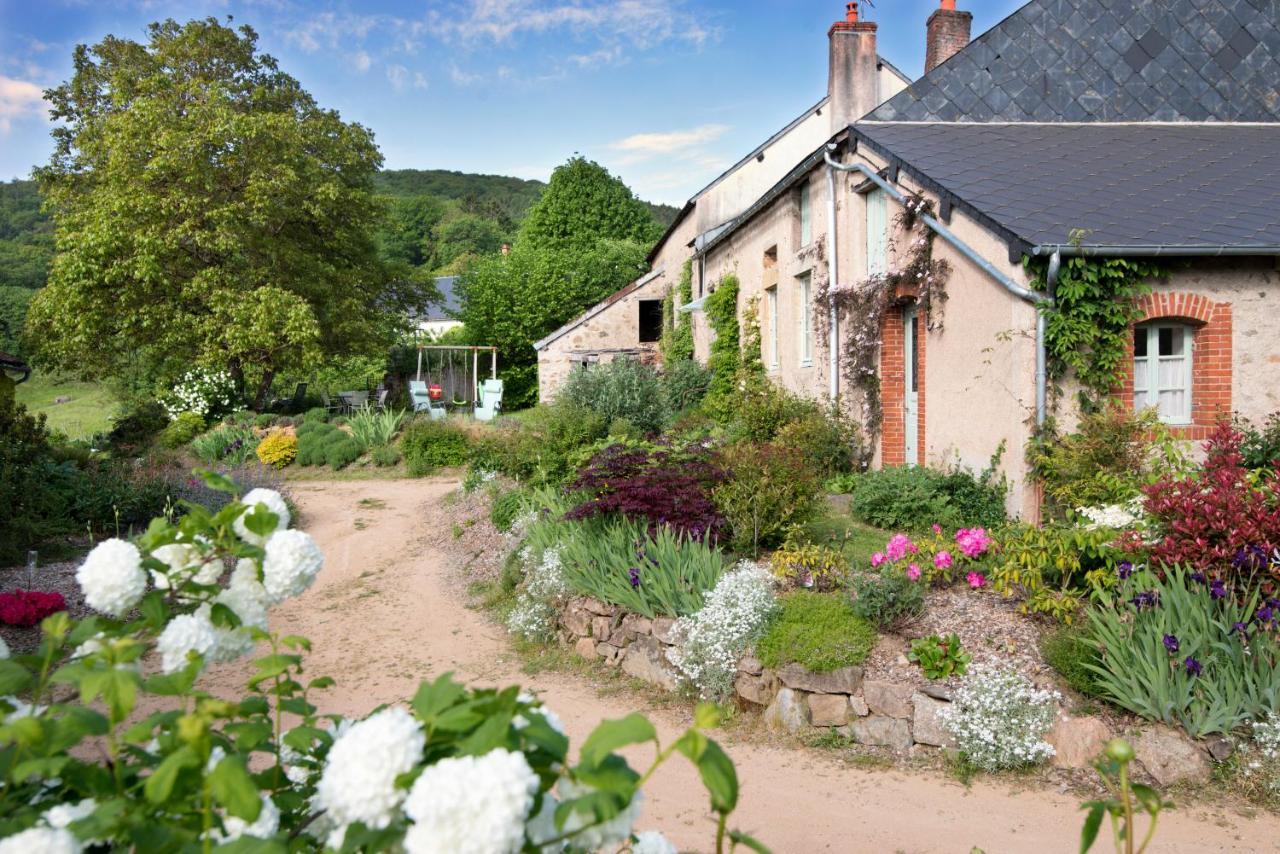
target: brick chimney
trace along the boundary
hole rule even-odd
[[[925,68],[927,74],[970,43],[972,16],[970,12],[957,10],[955,0],[941,0],[940,8],[934,11],[927,22],[927,44]]]
[[[829,78],[829,108],[832,133],[836,133],[874,109],[880,102],[877,66],[878,62],[876,40],[877,25],[873,22],[859,19],[859,2],[848,2],[846,6],[846,18],[833,24],[829,31],[830,53]]]

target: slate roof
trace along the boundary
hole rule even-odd
[[[988,124],[956,123],[942,124],[858,122],[850,128],[854,137],[933,191],[948,197],[1021,252],[1032,245],[1069,245],[1074,230],[1083,229],[1083,245],[1098,247],[1175,246],[1211,250],[1220,246],[1267,249],[1269,255],[1280,251],[1280,124]]]
[[[453,289],[458,277],[454,276],[447,277],[435,277],[435,284],[441,295],[442,302],[430,305],[425,315],[420,320],[431,322],[450,321],[456,319],[460,304]]]
[[[865,119],[888,121],[1071,121],[1280,121],[1280,0],[1032,0],[944,63],[869,114]]]

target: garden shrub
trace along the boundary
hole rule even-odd
[[[837,475],[853,471],[864,456],[865,450],[860,428],[856,422],[833,408],[809,413],[783,426],[776,434],[776,443],[797,450],[802,456],[807,467],[817,472],[824,481]]]
[[[429,474],[442,467],[452,467],[466,465],[469,455],[468,435],[460,428],[445,421],[415,420],[405,429],[400,441],[400,450],[406,461],[408,472],[411,476],[417,477]]]
[[[828,546],[811,542],[801,526],[796,525],[788,531],[784,543],[770,558],[770,570],[774,576],[789,587],[800,587],[822,591],[831,590],[843,582],[849,570],[849,563],[842,552]]]
[[[273,413],[259,413],[253,420],[253,426],[262,429],[268,428],[274,425],[277,419],[277,415]]]
[[[667,406],[661,379],[655,368],[630,359],[616,358],[611,362],[589,366],[572,372],[560,393],[561,398],[571,404],[594,411],[609,421],[623,417],[644,433],[653,433],[661,430],[666,420]]]
[[[1273,470],[1280,467],[1280,412],[1270,414],[1262,425],[1255,427],[1246,419],[1236,418],[1235,427],[1241,434],[1241,452],[1245,467],[1254,471],[1269,469]]]
[[[757,656],[767,668],[777,669],[794,662],[813,672],[825,672],[862,664],[871,652],[876,640],[876,631],[872,625],[855,614],[844,596],[798,591],[780,597],[780,608],[756,646]]]
[[[1097,694],[1122,708],[1149,719],[1182,726],[1193,737],[1230,732],[1245,721],[1257,719],[1280,706],[1280,640],[1277,636],[1280,601],[1265,597],[1255,586],[1209,578],[1177,565],[1159,573],[1145,567],[1126,571],[1112,590],[1099,589],[1087,613],[1087,640],[1101,651],[1101,662],[1087,667],[1096,675]]]
[[[562,484],[576,473],[574,462],[582,448],[606,437],[609,422],[603,415],[567,402],[558,402],[548,406],[540,406],[521,413],[519,418],[504,418],[477,441],[471,455],[472,464],[487,470],[499,472],[528,485]]]
[[[107,443],[114,449],[126,452],[134,452],[145,446],[166,427],[170,419],[163,406],[159,402],[151,400],[133,404],[120,411],[112,420],[112,426],[106,436]]]
[[[180,414],[158,434],[157,441],[164,448],[175,449],[185,446],[205,430],[206,424],[202,416],[193,412],[185,412]]]
[[[1280,546],[1280,502],[1276,497],[1280,478],[1274,470],[1251,482],[1241,451],[1242,434],[1224,420],[1205,444],[1206,456],[1202,468],[1187,477],[1163,479],[1147,488],[1145,509],[1161,537],[1152,550],[1152,558],[1167,565],[1182,564],[1202,572],[1240,577],[1273,588],[1280,580],[1280,563],[1271,558]]]
[[[298,450],[298,440],[294,434],[285,429],[277,428],[267,433],[258,445],[256,451],[258,459],[264,464],[276,469],[284,468],[293,462],[297,456]]]
[[[1014,671],[991,666],[975,666],[956,690],[951,704],[940,712],[944,726],[955,738],[964,759],[973,766],[989,772],[1018,768],[1039,763],[1054,755],[1054,748],[1043,739],[1058,718],[1057,693],[1037,689],[1023,676]]]
[[[1086,696],[1097,696],[1096,668],[1102,663],[1099,649],[1091,643],[1085,631],[1079,627],[1063,626],[1045,634],[1040,641],[1040,650],[1043,658],[1066,682],[1072,689]]]
[[[62,593],[22,590],[0,593],[0,624],[22,627],[28,627],[36,625],[49,615],[66,610],[65,600]]]
[[[712,489],[724,479],[724,473],[712,460],[710,452],[698,445],[681,450],[636,448],[614,443],[595,454],[567,489],[570,494],[582,494],[583,500],[566,515],[570,519],[587,519],[605,516],[615,516],[645,520],[653,529],[665,525],[696,538],[709,537],[714,540],[720,535],[724,522],[712,498]]]
[[[756,377],[747,382],[734,402],[733,418],[728,430],[734,439],[756,442],[769,442],[774,440],[784,428],[814,416],[822,417],[822,408],[817,402],[797,395],[775,384],[764,377]]]
[[[314,466],[327,465],[337,471],[353,462],[361,456],[363,449],[349,434],[335,425],[318,422],[306,422],[297,429],[297,454],[296,461],[303,466]]]
[[[305,422],[327,422],[329,418],[329,411],[323,407],[316,407],[307,410],[301,419]]]
[[[560,546],[564,578],[573,590],[648,617],[664,615],[678,617],[695,613],[702,607],[705,594],[714,588],[724,569],[724,557],[705,540],[692,539],[664,525],[652,531],[646,521],[614,520],[572,526]]]
[[[1060,524],[1049,524],[1042,527],[1025,524],[1013,524],[1001,530],[995,556],[990,563],[990,577],[994,589],[1006,596],[1021,597],[1021,611],[1046,614],[1061,622],[1072,623],[1084,597],[1093,585],[1108,585],[1115,578],[1118,567],[1133,557],[1115,547],[1117,532],[1104,528],[1091,529]]]
[[[851,493],[851,508],[856,518],[880,528],[919,531],[933,524],[952,529],[967,526],[997,527],[1006,520],[1005,502],[1007,483],[1002,479],[996,480],[994,466],[978,476],[958,468],[946,473],[920,466],[898,466],[869,471],[856,476]]]
[[[80,470],[72,472],[66,484],[65,499],[75,520],[97,531],[121,532],[132,526],[142,525],[152,518],[163,513],[174,497],[177,483],[182,477],[180,471],[135,464],[121,460],[94,460]]]
[[[972,657],[964,651],[958,634],[952,633],[945,637],[935,634],[912,641],[907,659],[920,667],[923,674],[927,679],[936,680],[965,675]]]
[[[878,573],[865,573],[857,575],[851,583],[852,609],[855,614],[883,631],[898,631],[918,619],[924,612],[924,588],[920,582],[909,579],[903,571],[895,567],[886,567]]]
[[[362,455],[363,450],[360,444],[344,431],[339,430],[324,440],[323,445],[324,464],[328,465],[331,469],[337,471],[354,462]]]
[[[352,436],[362,448],[367,449],[389,445],[399,431],[406,417],[406,411],[389,409],[379,410],[367,405],[353,412],[348,421]]]
[[[779,544],[790,526],[803,523],[812,517],[818,508],[821,488],[814,472],[806,468],[799,453],[792,449],[770,444],[741,443],[727,448],[722,457],[728,477],[714,489],[713,497],[728,526],[733,547],[738,551],[758,554],[760,548]]]
[[[195,438],[190,444],[192,453],[200,460],[207,463],[227,462],[233,464],[242,464],[254,456],[257,445],[257,437],[253,430],[246,426],[230,424],[214,429]]]
[[[754,563],[743,561],[721,577],[711,592],[706,595],[703,607],[694,614],[677,620],[671,631],[674,645],[667,655],[683,677],[703,699],[724,703],[732,694],[739,660],[749,647],[760,638],[778,606],[772,590],[772,581],[766,572]]]
[[[387,445],[385,446],[375,447],[370,453],[371,460],[379,467],[391,467],[397,465],[401,459],[401,455],[399,450],[393,446]]]
[[[162,401],[164,409],[172,419],[182,412],[194,412],[209,420],[214,420],[233,410],[237,402],[237,394],[234,380],[228,372],[209,368],[192,368],[180,378]]]
[[[5,396],[0,396],[0,509],[0,567],[21,561],[28,549],[48,538],[67,531],[70,526],[70,518],[64,498],[54,486],[54,479],[70,465],[57,465],[51,457],[48,432],[43,416],[30,415],[24,406]]]
[[[668,362],[664,364],[661,380],[664,399],[667,412],[673,415],[683,412],[699,405],[707,395],[711,380],[711,372],[693,359]]]
[[[493,524],[499,531],[506,532],[510,531],[517,517],[523,512],[526,505],[527,496],[517,489],[500,495],[492,501],[490,512],[490,518]]]

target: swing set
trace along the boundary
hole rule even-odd
[[[433,417],[450,407],[454,410],[471,410],[480,418],[484,412],[495,411],[500,404],[502,385],[497,376],[497,348],[481,346],[420,345],[417,349],[417,369],[414,384],[415,409],[421,408],[417,405],[418,390],[425,390],[425,403],[429,403]],[[482,352],[489,354],[488,379],[482,380],[480,376]]]

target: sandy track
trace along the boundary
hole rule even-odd
[[[328,559],[314,588],[272,612],[272,629],[306,635],[314,644],[309,673],[335,676],[339,687],[316,698],[323,710],[362,715],[377,705],[409,698],[420,681],[450,671],[476,686],[521,684],[537,692],[563,719],[576,746],[600,719],[620,717],[638,708],[648,713],[668,741],[688,723],[683,711],[645,709],[643,700],[630,696],[601,697],[583,681],[565,674],[524,675],[502,629],[465,605],[456,570],[433,545],[451,536],[435,507],[457,483],[437,480],[298,483],[292,492],[303,513],[302,526],[318,539]],[[737,766],[744,792],[731,824],[757,836],[778,852],[968,852],[976,845],[989,854],[1076,852],[1081,813],[1075,798],[1039,791],[1021,791],[982,781],[968,788],[942,778],[843,766],[815,752],[730,741],[725,744]],[[1280,852],[1280,819],[1271,816],[1249,819],[1190,808],[1163,817],[1157,852]],[[692,769],[675,760],[654,776],[639,827],[663,829],[683,850],[707,851],[713,834],[704,793]],[[243,685],[244,666],[222,668],[211,674],[214,690]],[[632,764],[648,763],[650,751],[635,751]]]

